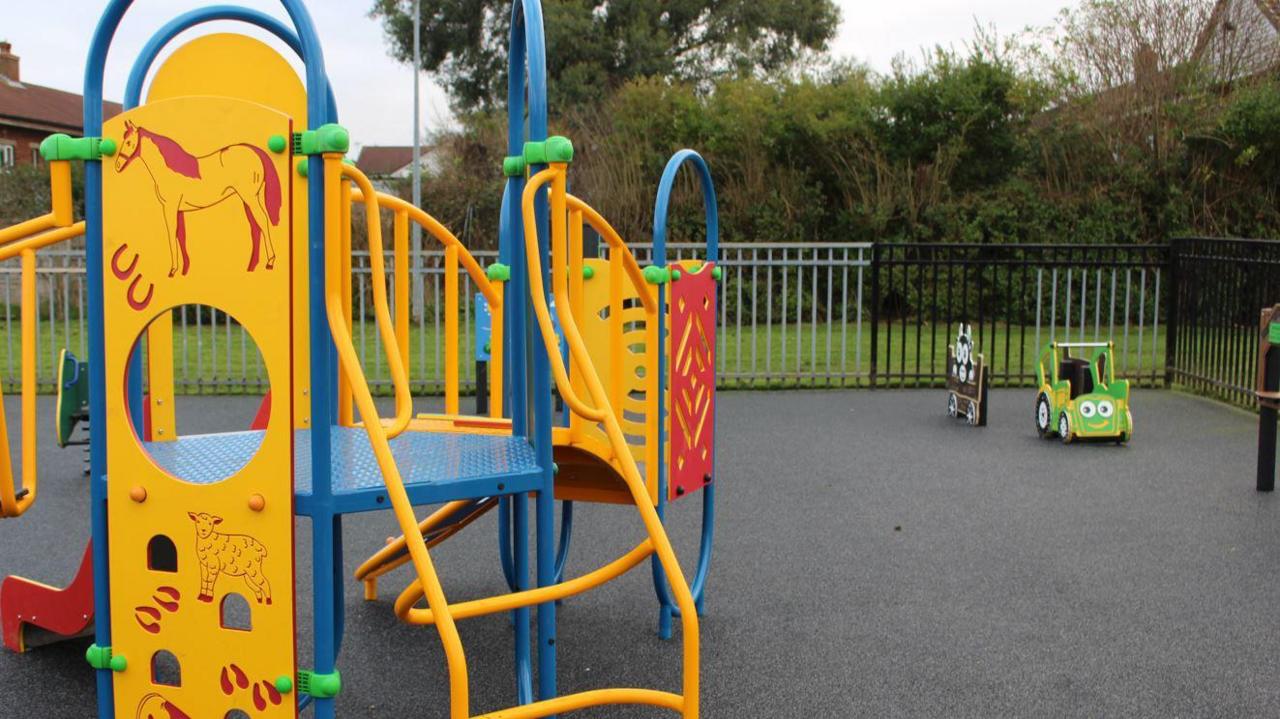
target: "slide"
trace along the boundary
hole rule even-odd
[[[498,498],[487,497],[479,499],[454,501],[445,505],[419,524],[419,530],[428,548],[433,548],[458,532],[497,506]],[[364,562],[357,570],[355,578],[365,584],[365,599],[372,600],[377,599],[377,578],[408,562],[410,558],[407,550],[405,537],[389,538],[388,545]]]
[[[10,649],[20,653],[31,647],[87,634],[93,628],[93,578],[92,543],[86,547],[79,569],[71,583],[63,590],[16,576],[6,577],[0,585],[0,624],[2,628],[4,644]]]

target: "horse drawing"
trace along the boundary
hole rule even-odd
[[[125,132],[115,162],[116,173],[124,172],[135,160],[140,160],[153,180],[156,196],[162,207],[171,261],[169,276],[186,275],[191,268],[186,243],[185,213],[206,209],[234,197],[241,202],[248,222],[252,247],[248,271],[256,270],[259,260],[260,245],[266,249],[266,269],[272,270],[276,256],[271,237],[271,227],[279,224],[282,201],[281,182],[270,157],[265,150],[249,144],[233,144],[199,157],[188,152],[176,141],[125,120]]]

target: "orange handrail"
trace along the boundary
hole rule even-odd
[[[366,210],[366,223],[370,253],[370,263],[373,276],[372,286],[374,298],[375,317],[382,339],[395,392],[396,404],[396,415],[388,430],[389,438],[394,438],[405,430],[412,418],[412,397],[409,390],[406,368],[401,362],[401,351],[398,345],[388,303],[379,207],[371,182],[364,174],[353,166],[342,164],[340,170],[342,176],[351,179],[361,190]]]
[[[617,458],[621,476],[628,488],[661,565],[670,576],[671,589],[681,616],[684,646],[683,716],[687,719],[698,717],[699,673],[699,651],[698,616],[690,589],[634,459],[629,450],[619,420],[611,408],[607,393],[596,372],[570,307],[567,278],[569,265],[566,255],[566,224],[568,220],[567,164],[553,162],[548,168],[528,179],[522,198],[522,214],[526,238],[526,255],[531,297],[540,332],[560,394],[573,411],[587,418],[601,423]],[[561,329],[573,360],[582,370],[581,375],[596,406],[588,406],[573,391],[559,351],[559,341],[550,317],[542,273],[535,205],[538,192],[550,182],[551,262],[553,290]]]
[[[408,221],[416,223],[445,248],[445,381],[445,414],[457,414],[459,410],[460,346],[458,339],[457,315],[460,301],[457,280],[459,265],[463,268],[489,304],[492,324],[489,395],[490,415],[495,418],[501,417],[503,389],[503,361],[504,281],[490,279],[484,269],[470,252],[450,230],[427,212],[407,201],[389,194],[373,193],[379,206],[395,212],[395,273],[397,340],[401,345],[406,369],[408,365],[409,301]],[[352,193],[352,201],[367,201],[363,190]]]

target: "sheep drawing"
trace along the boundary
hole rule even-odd
[[[259,603],[272,604],[270,584],[263,571],[262,564],[267,555],[267,550],[261,542],[247,535],[219,533],[216,528],[223,520],[219,517],[204,512],[196,513],[188,512],[190,519],[196,524],[197,552],[200,566],[201,582],[198,601],[213,602],[216,580],[222,575],[243,577]]]

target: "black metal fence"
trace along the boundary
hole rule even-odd
[[[972,323],[978,350],[986,356],[994,386],[1031,385],[1038,354],[1048,341],[1115,341],[1117,373],[1145,386],[1180,386],[1243,405],[1252,405],[1258,310],[1280,301],[1280,241],[1177,239],[1165,245],[794,243],[730,243],[722,245],[718,346],[721,385],[740,388],[835,387],[930,387],[944,384],[946,349],[961,322]],[[175,361],[180,392],[252,392],[260,390],[261,376],[245,358],[247,338],[228,318],[215,317],[183,327]],[[39,377],[50,390],[57,350],[66,346],[84,357],[84,254],[45,252],[40,255],[37,276]],[[410,326],[415,393],[440,392],[444,270],[437,253],[426,253],[412,270],[421,312]],[[366,255],[358,252],[353,269],[357,297],[355,338],[370,381],[379,391],[391,391],[380,341],[365,298],[373,280]],[[0,377],[9,391],[18,384],[18,265],[0,262]],[[473,352],[475,315],[468,303],[460,315],[466,354]],[[669,245],[672,258],[697,257],[699,245]],[[641,262],[649,262],[650,248],[640,243],[633,248]],[[471,362],[465,362],[464,389],[472,386]],[[467,300],[473,295],[465,275],[460,278]]]
[[[1280,242],[1271,241],[1188,238],[1174,241],[1171,248],[1172,295],[1170,309],[1173,331],[1167,362],[1169,381],[1203,394],[1250,406],[1257,405],[1254,396],[1258,343],[1259,311],[1264,307],[1280,303]]]
[[[984,354],[994,386],[1023,386],[1034,382],[1036,361],[1041,350],[1049,341],[1115,341],[1118,372],[1146,386],[1164,382],[1167,333],[1161,324],[1167,316],[1163,309],[1170,246],[1105,245],[1097,246],[1035,244],[1003,245],[944,244],[877,244],[872,251],[870,385],[899,387],[943,385],[948,345],[961,322],[971,324],[977,348]]]

